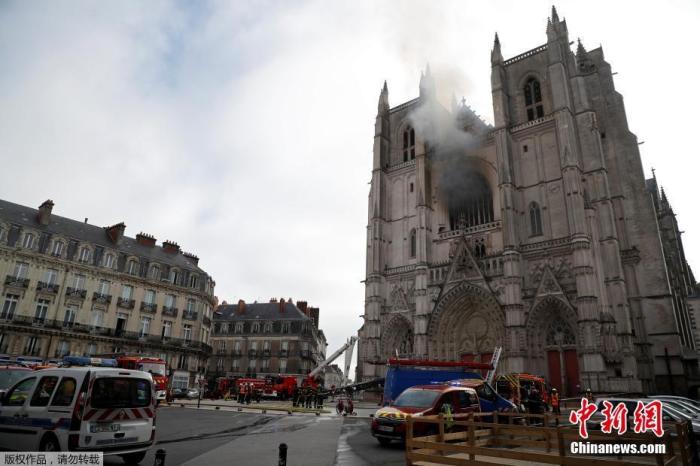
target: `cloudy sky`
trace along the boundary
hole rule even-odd
[[[363,311],[366,210],[377,96],[385,78],[388,82],[392,107],[417,95],[420,70],[430,61],[441,97],[462,96],[488,121],[492,121],[489,61],[494,32],[498,31],[506,59],[546,42],[545,28],[551,2],[391,1],[200,2],[134,1],[1,1],[0,6],[0,198],[35,207],[48,197],[56,201],[55,213],[103,226],[124,220],[130,237],[143,230],[162,240],[169,239],[201,257],[200,265],[215,278],[220,300],[268,300],[271,296],[304,299],[321,308],[321,321],[332,351],[359,328]],[[700,3],[692,0],[663,2],[558,2],[559,17],[566,17],[572,41],[579,37],[589,50],[601,44],[616,73],[616,88],[624,95],[630,127],[645,144],[640,146],[646,171],[654,167],[678,215],[690,264],[700,269],[700,217],[697,213],[699,154],[696,144],[699,66],[696,31],[700,23]]]

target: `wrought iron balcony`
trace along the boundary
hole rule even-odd
[[[197,320],[198,314],[198,313],[194,311],[184,310],[183,313],[182,317],[184,320],[188,320],[193,321]]]
[[[66,290],[66,296],[68,297],[81,299],[85,299],[86,295],[86,290],[84,289],[80,289],[71,287],[67,287]]]
[[[93,302],[101,304],[110,304],[112,300],[112,295],[107,294],[103,294],[96,292],[93,293],[93,299],[92,297]]]
[[[19,277],[10,275],[7,275],[5,281],[5,285],[17,288],[21,288],[25,289],[28,288],[29,282],[28,278]]]
[[[58,293],[59,285],[55,283],[48,283],[41,281],[40,280],[37,284],[36,291],[47,293],[56,294]]]
[[[262,357],[270,357],[271,355],[271,351],[268,349],[264,349],[262,352]]]
[[[257,350],[251,349],[249,350],[248,351],[248,356],[251,357],[256,357],[257,355]]]
[[[162,315],[164,316],[177,317],[178,313],[178,309],[174,307],[163,307],[162,310]],[[185,317],[184,314],[185,314],[183,311],[183,318]]]
[[[128,309],[133,309],[135,305],[135,300],[133,299],[129,299],[121,297],[119,297],[117,301],[117,306],[121,308]]]
[[[284,349],[279,351],[279,357],[285,358],[288,357],[288,350],[284,350]]]
[[[157,304],[153,303],[143,302],[140,303],[140,308],[141,312],[148,313],[155,313],[157,309]]]

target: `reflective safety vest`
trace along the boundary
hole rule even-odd
[[[454,420],[450,405],[446,403],[442,405],[442,409],[443,415],[446,422],[446,427],[447,429],[451,428],[454,423]]]
[[[559,396],[557,392],[551,394],[551,405],[554,407],[558,407],[559,405]]]

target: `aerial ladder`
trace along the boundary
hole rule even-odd
[[[343,374],[343,385],[347,384],[353,351],[357,340],[357,336],[352,336],[342,346],[322,362],[307,375],[307,380],[313,380],[316,376],[320,374],[322,370],[334,361],[345,351],[345,362]]]

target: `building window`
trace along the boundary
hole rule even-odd
[[[164,338],[168,338],[171,336],[172,332],[172,322],[170,321],[165,321],[163,322],[162,333],[162,337]]]
[[[146,290],[144,298],[144,302],[147,304],[154,304],[155,302],[155,298],[156,294],[154,290]]]
[[[227,334],[229,331],[229,324],[227,323],[221,323],[219,331],[222,334]]]
[[[412,193],[414,192],[414,184],[411,182],[409,185],[409,192]]]
[[[251,359],[249,360],[248,371],[251,373],[255,373],[257,372],[256,367],[257,369],[257,360],[255,359]]]
[[[59,343],[56,350],[56,357],[61,358],[70,354],[70,343],[67,341],[63,340],[59,342]]]
[[[251,329],[251,333],[259,333],[260,331],[260,323],[258,322],[254,322],[252,325]]]
[[[191,313],[195,311],[195,307],[196,303],[193,299],[189,299],[188,298],[186,308],[187,306],[187,311]]]
[[[138,273],[138,265],[137,261],[132,259],[128,263],[127,273],[131,275],[137,275]]]
[[[34,242],[35,238],[34,234],[30,233],[25,233],[23,239],[23,248],[28,249],[32,249],[34,246]]]
[[[267,372],[269,368],[270,359],[262,359],[260,368],[261,372]]]
[[[291,323],[289,322],[282,322],[281,329],[281,333],[290,333],[291,325]]]
[[[66,326],[72,326],[75,322],[76,317],[77,313],[77,307],[73,305],[71,305],[66,308],[64,316],[63,325]]]
[[[33,337],[28,337],[25,347],[24,352],[26,355],[35,356],[39,354],[40,350],[40,339],[37,337],[31,336]]]
[[[81,262],[87,263],[90,259],[90,249],[86,246],[85,246],[80,249],[79,260]]]
[[[524,90],[525,102],[527,116],[527,120],[531,121],[544,116],[542,101],[541,90],[539,81],[534,78],[527,79]]]
[[[185,354],[180,354],[178,357],[178,366],[177,364],[178,369],[183,369],[188,370],[187,357]]]
[[[416,251],[417,247],[416,242],[416,230],[412,229],[410,233],[410,257],[415,259],[416,255]]]
[[[111,285],[109,281],[105,280],[100,280],[98,287],[98,294],[105,296],[110,294],[110,287]]]
[[[47,269],[44,274],[44,282],[49,285],[53,285],[57,282],[58,274],[58,270],[54,269]]]
[[[222,353],[226,351],[226,340],[220,340],[219,343],[219,351]]]
[[[43,323],[45,321],[50,303],[50,300],[46,299],[38,299],[35,314],[34,321],[39,323]]]
[[[63,251],[64,243],[61,241],[57,240],[53,242],[52,253],[53,256],[59,257],[61,256]]]
[[[13,319],[16,308],[20,297],[19,295],[7,294],[3,306],[2,311],[0,314],[0,319],[5,319],[9,320]]]
[[[415,132],[413,128],[409,126],[404,130],[403,135],[403,161],[405,162],[415,159]]]
[[[198,284],[198,276],[196,275],[191,275],[189,279],[189,284],[190,288],[197,288]]]
[[[176,285],[179,283],[179,278],[180,276],[179,271],[175,270],[176,269],[172,269],[170,270],[169,279],[170,283]]]
[[[160,279],[160,269],[158,265],[151,265],[149,275],[151,279],[155,279],[156,280]]]
[[[73,287],[77,290],[81,290],[85,289],[85,282],[86,278],[85,275],[77,274],[76,274],[74,278]]]
[[[29,266],[29,264],[24,262],[17,262],[15,265],[14,272],[14,276],[18,279],[23,279],[27,278]]]
[[[192,333],[192,329],[191,325],[185,324],[183,327],[182,332],[182,336],[185,341],[191,341]]]
[[[87,346],[85,354],[87,356],[93,356],[97,351],[97,345],[94,343],[89,343]]]
[[[472,171],[462,177],[461,185],[469,188],[460,190],[448,199],[448,203],[450,226],[451,230],[460,230],[487,223],[493,222],[494,218],[494,214],[491,188],[485,177],[479,173]]]
[[[243,333],[244,329],[244,323],[242,322],[237,322],[235,326],[235,333]]]
[[[106,254],[104,257],[103,263],[104,267],[111,269],[114,267],[114,255],[112,254]]]
[[[122,287],[122,291],[121,295],[122,299],[127,300],[131,300],[133,296],[133,287],[129,285],[123,285]]]
[[[168,308],[174,308],[175,306],[175,302],[176,298],[175,295],[169,294],[167,294],[165,298],[165,302],[164,306]]]
[[[140,332],[140,337],[143,337],[148,335],[150,331],[151,318],[145,316],[141,318],[140,327],[139,334]]]
[[[94,328],[98,328],[102,327],[103,321],[104,312],[100,310],[94,308],[91,312],[91,326]]]
[[[224,359],[222,358],[218,358],[217,361],[217,372],[223,372],[224,364]]]
[[[273,329],[273,323],[271,322],[266,322],[264,325],[264,332],[267,333],[272,333]]]
[[[287,359],[280,359],[279,362],[279,372],[282,373],[286,373],[287,369]]]
[[[6,234],[4,233],[6,232],[5,228],[0,225],[0,242],[4,241],[5,239]]]
[[[529,207],[531,228],[531,235],[534,236],[542,235],[542,228],[540,207],[536,202],[532,202]]]
[[[232,371],[234,372],[238,372],[239,370],[240,364],[240,360],[238,359],[233,359],[232,364]]]
[[[234,344],[234,355],[242,353],[241,352],[241,344],[240,340],[236,340]]]
[[[254,352],[257,351],[257,341],[253,341],[251,342],[250,343],[250,347],[249,349]]]

